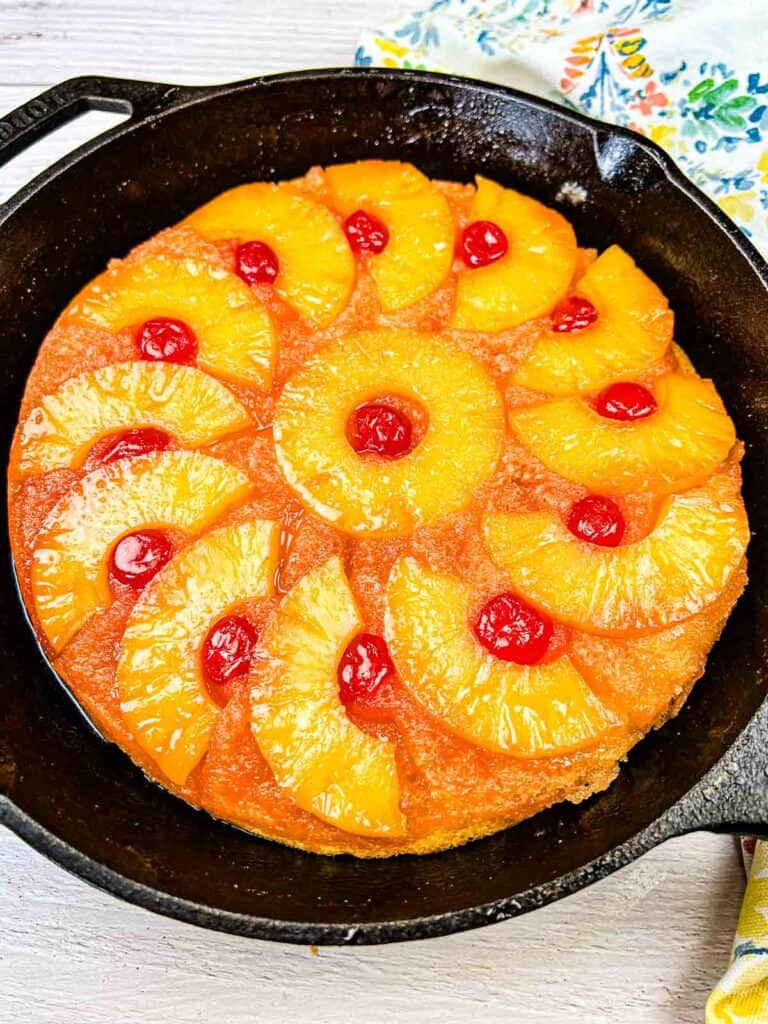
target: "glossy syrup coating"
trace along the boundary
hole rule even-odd
[[[651,309],[650,328],[631,332],[632,352],[623,364],[614,326],[626,273],[619,259],[582,291],[578,281],[596,262],[592,253],[566,254],[556,265],[576,264],[563,293],[594,295],[601,319],[579,332],[552,332],[551,307],[511,328],[494,329],[510,312],[489,310],[480,318],[494,330],[451,329],[458,278],[473,271],[454,253],[460,233],[475,219],[472,186],[425,182],[401,170],[387,174],[385,202],[368,201],[378,177],[371,166],[358,174],[345,170],[331,188],[317,168],[289,190],[329,209],[343,238],[344,221],[360,207],[381,218],[391,236],[382,253],[354,254],[354,274],[335,246],[326,273],[313,255],[312,275],[324,303],[317,323],[299,308],[293,279],[251,283],[247,322],[259,325],[261,353],[273,351],[252,375],[239,351],[227,351],[225,362],[237,372],[218,373],[210,357],[204,367],[232,395],[228,424],[210,425],[191,445],[247,476],[251,488],[201,529],[170,528],[175,556],[141,591],[118,585],[54,656],[35,615],[32,582],[33,550],[50,511],[92,472],[87,442],[38,446],[22,472],[21,438],[28,418],[74,376],[137,360],[136,327],[64,315],[49,333],[29,380],[11,465],[10,515],[14,554],[24,598],[56,668],[105,734],[119,743],[152,776],[189,802],[258,833],[313,850],[373,856],[441,848],[502,828],[562,799],[580,800],[611,782],[619,761],[644,733],[676,711],[698,675],[745,580],[738,522],[719,586],[688,616],[641,631],[631,625],[610,636],[583,626],[583,606],[567,609],[564,625],[560,590],[536,595],[555,602],[546,651],[534,667],[494,658],[471,632],[483,607],[500,594],[520,592],[482,539],[485,516],[548,515],[576,542],[565,526],[570,511],[589,491],[542,461],[512,428],[502,426],[492,466],[451,511],[382,535],[351,532],[290,486],[276,453],[272,425],[284,385],[311,360],[361,332],[390,330],[434,337],[470,358],[487,375],[507,414],[579,392],[590,411],[609,367],[632,366],[631,378],[651,391],[665,374],[693,372],[669,340],[672,328],[651,282],[634,283],[627,302]],[[356,607],[352,636],[338,643],[338,664],[327,667],[324,715],[370,754],[388,786],[394,777],[383,752],[393,751],[399,812],[390,801],[380,807],[384,831],[373,834],[359,815],[348,820],[319,815],[311,784],[298,793],[291,790],[265,739],[262,746],[253,732],[253,695],[280,691],[270,657],[285,600],[309,574],[338,557]],[[189,642],[197,652],[183,667],[189,700],[207,710],[184,761],[168,760],[164,769],[127,728],[125,702],[116,686],[117,654],[133,621],[137,645],[170,610],[174,585],[162,579],[202,538],[255,521],[276,524],[275,567],[260,592],[251,582],[190,610]],[[188,224],[161,233],[127,257],[126,269],[157,259],[199,261],[224,283],[235,273],[237,246],[257,235],[204,237]],[[226,615],[246,621],[256,636],[250,676],[237,675],[223,683],[219,701],[206,694],[199,646]],[[337,673],[349,644],[361,636],[380,638],[394,667],[376,689],[376,699],[344,702]],[[530,692],[538,729],[509,734],[504,706],[486,715],[468,713],[461,689],[444,686],[456,667],[494,684],[481,692],[492,702],[503,692],[517,705]],[[627,525],[621,544],[594,552],[617,553],[653,534],[665,495],[643,486],[618,498]],[[447,482],[465,477],[460,446],[449,469],[436,458],[418,507],[438,508]],[[739,445],[718,456],[712,470],[729,481],[727,501],[743,516],[739,498]],[[301,246],[272,219],[268,241],[292,269],[301,266]],[[407,395],[401,410],[412,418],[416,453],[429,431],[431,408]],[[709,422],[693,410],[686,432],[698,447],[694,463],[711,458]],[[134,408],[123,429],[166,429],[176,449],[192,446],[161,422],[141,419]],[[599,327],[596,362],[550,345],[583,341]],[[421,258],[414,241],[435,246],[414,284],[407,273]],[[388,379],[364,401],[389,404],[396,399]],[[438,249],[446,231],[446,209],[454,227],[449,263]],[[689,600],[691,582],[685,577],[676,591],[677,608]],[[346,408],[333,438],[348,445]],[[567,372],[558,373],[550,355],[566,352]],[[130,390],[110,383],[108,393],[124,401]],[[101,437],[117,430],[110,417],[101,417]],[[636,445],[642,454],[675,432]],[[430,627],[420,633],[408,626],[420,615]],[[409,208],[414,211],[414,233],[404,230]],[[448,402],[456,388],[435,386]],[[408,466],[409,453],[384,468]],[[418,634],[430,640],[426,649],[414,644]],[[472,295],[492,302],[477,284]],[[606,293],[617,300],[606,314]]]

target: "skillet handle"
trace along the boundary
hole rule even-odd
[[[84,76],[67,80],[53,87],[14,110],[0,120],[0,166],[42,137],[86,111],[95,110],[124,113],[136,118],[168,106],[181,94],[192,92],[191,88],[135,80],[95,76]]]
[[[697,830],[754,835],[768,839],[768,700],[766,700],[742,733],[718,763],[666,814],[669,835],[678,835]]]

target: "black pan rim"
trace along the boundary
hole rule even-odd
[[[117,138],[175,110],[193,106],[215,96],[238,92],[272,84],[289,84],[294,81],[373,77],[393,81],[413,79],[480,91],[544,110],[561,119],[616,138],[624,138],[653,158],[671,183],[707,214],[743,255],[768,291],[768,262],[731,218],[687,177],[663,148],[648,138],[628,128],[601,121],[572,108],[521,90],[469,77],[411,69],[341,66],[278,73],[212,85],[167,85],[168,99],[158,110],[136,118],[129,116],[127,120],[69,152],[33,178],[0,206],[0,226],[29,198],[51,179]],[[78,82],[77,78],[66,81]]]
[[[58,838],[5,796],[0,796],[0,821],[40,853],[72,873],[100,889],[143,908],[193,924],[241,936],[304,945],[368,945],[441,936],[494,923],[553,902],[630,863],[666,839],[687,830],[676,823],[676,810],[682,800],[671,806],[654,823],[603,855],[560,878],[494,902],[431,916],[362,924],[312,923],[257,917],[202,904],[142,884],[117,872]],[[183,107],[191,107],[213,97],[296,81],[378,77],[385,81],[425,80],[462,89],[468,88],[546,111],[561,120],[587,127],[593,134],[626,139],[653,158],[670,184],[706,214],[748,262],[757,279],[768,291],[768,265],[749,240],[725,213],[690,181],[659,146],[631,130],[602,122],[555,103],[518,90],[470,78],[404,69],[339,67],[268,75],[240,81],[208,86],[168,86],[167,98],[156,110],[131,118],[62,157],[25,185],[0,208],[0,226],[51,180],[116,139]]]
[[[603,856],[570,873],[566,884],[556,879],[511,897],[472,907],[429,916],[381,922],[352,924],[305,922],[258,917],[225,910],[179,897],[136,881],[87,856],[46,829],[6,797],[0,795],[0,821],[31,847],[66,871],[104,892],[149,911],[197,926],[238,936],[305,946],[365,946],[436,938],[495,924],[539,908],[576,892],[629,864],[667,839],[680,834],[667,820],[667,815]],[[254,835],[254,841],[270,842]]]

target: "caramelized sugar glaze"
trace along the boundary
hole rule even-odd
[[[740,445],[712,384],[701,381],[673,339],[672,315],[662,294],[620,249],[580,250],[564,217],[481,178],[476,186],[429,181],[408,165],[371,161],[308,173],[301,181],[236,189],[140,246],[77,295],[46,337],[28,381],[9,467],[11,538],[23,598],[50,662],[106,737],[117,743],[153,778],[185,800],[261,835],[319,852],[374,856],[435,850],[501,829],[561,800],[579,801],[608,785],[631,746],[681,707],[745,582],[746,519],[740,495]]]

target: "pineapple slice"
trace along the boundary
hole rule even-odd
[[[672,339],[674,318],[664,295],[621,248],[614,245],[602,253],[579,280],[574,290],[576,294],[589,300],[598,312],[598,320],[588,327],[573,333],[546,332],[512,377],[512,383],[557,395],[600,390],[615,380],[641,372],[650,364],[662,358]]]
[[[22,426],[19,441],[18,473],[20,477],[65,467],[78,468],[95,441],[124,427],[153,426],[163,428],[186,447],[198,447],[248,426],[251,420],[247,410],[223,384],[198,369],[161,362],[126,362],[111,365],[70,378],[32,410]]]
[[[138,263],[123,262],[113,265],[79,293],[64,313],[65,319],[84,321],[114,332],[160,317],[176,318],[188,324],[197,336],[199,365],[218,376],[269,390],[276,357],[275,331],[269,314],[247,285],[234,274],[204,261],[161,256]]]
[[[185,222],[205,238],[213,241],[221,239],[256,240],[264,242],[271,247],[279,259],[279,271],[275,284],[276,290],[286,302],[317,326],[327,326],[346,305],[355,281],[355,262],[344,234],[337,220],[327,207],[285,185],[257,183],[237,187],[220,195],[193,213]]]
[[[247,476],[228,463],[197,452],[175,451],[157,453],[106,465],[85,476],[53,508],[37,537],[32,559],[31,582],[38,622],[55,653],[61,650],[92,613],[108,606],[111,602],[107,563],[111,548],[121,537],[142,526],[167,526],[196,534],[228,508],[243,499],[252,488]]]
[[[300,807],[336,827],[358,835],[391,837],[404,834],[405,820],[399,806],[399,787],[394,744],[361,731],[347,716],[338,694],[337,665],[350,639],[361,630],[363,624],[339,557],[334,557],[305,576],[284,598],[263,641],[267,667],[265,680],[253,689],[252,726],[258,745],[277,779]]]
[[[492,332],[513,328],[526,321],[546,314],[565,293],[573,277],[577,262],[577,243],[572,227],[559,213],[526,196],[478,176],[476,193],[471,207],[471,220],[491,221],[502,229],[509,241],[506,255],[490,265],[474,269],[464,268],[458,278],[453,324],[457,329]]]
[[[486,542],[493,557],[527,599],[558,618],[585,631],[616,635],[658,629],[695,615],[718,597],[744,556],[750,533],[737,482],[730,473],[716,473],[703,486],[666,498],[653,530],[640,541],[612,548],[600,547],[576,538],[556,516],[549,512],[486,516],[483,526]]]
[[[312,357],[286,384],[277,407],[274,430],[277,458],[289,483],[312,510],[342,531],[365,536],[407,535],[416,527],[462,508],[481,483],[492,475],[500,454],[504,430],[501,395],[483,367],[469,355],[432,336],[392,331],[362,333],[342,340]],[[421,405],[430,418],[425,434],[415,449],[396,461],[377,461],[361,458],[350,445],[346,431],[349,417],[358,406],[385,395],[403,395]]]
[[[610,716],[566,655],[533,667],[499,661],[475,640],[469,626],[470,590],[457,579],[427,571],[412,558],[402,558],[394,565],[387,588],[386,642],[405,686],[427,710],[464,739],[489,750],[529,758],[561,755],[594,742],[613,723]]]
[[[273,522],[256,520],[214,530],[185,547],[149,583],[131,612],[121,643],[116,678],[122,713],[140,747],[148,754],[171,781],[181,786],[207,749],[213,725],[220,709],[207,694],[202,672],[201,649],[210,627],[230,608],[247,599],[272,595],[279,548],[279,525]]]
[[[454,255],[454,224],[446,199],[435,185],[411,164],[394,161],[369,160],[328,167],[325,172],[325,179],[333,204],[345,218],[360,209],[379,218],[389,230],[389,240],[383,252],[370,258],[369,267],[376,285],[380,302],[386,311],[394,311],[410,305],[430,294],[442,284],[449,275]]]
[[[513,431],[545,466],[567,479],[603,493],[629,493],[649,490],[659,494],[668,494],[702,483],[726,457],[736,441],[734,427],[712,383],[697,377],[671,373],[658,378],[652,388],[658,407],[650,416],[640,420],[622,422],[600,416],[584,399],[573,396],[513,410],[509,418]]]

